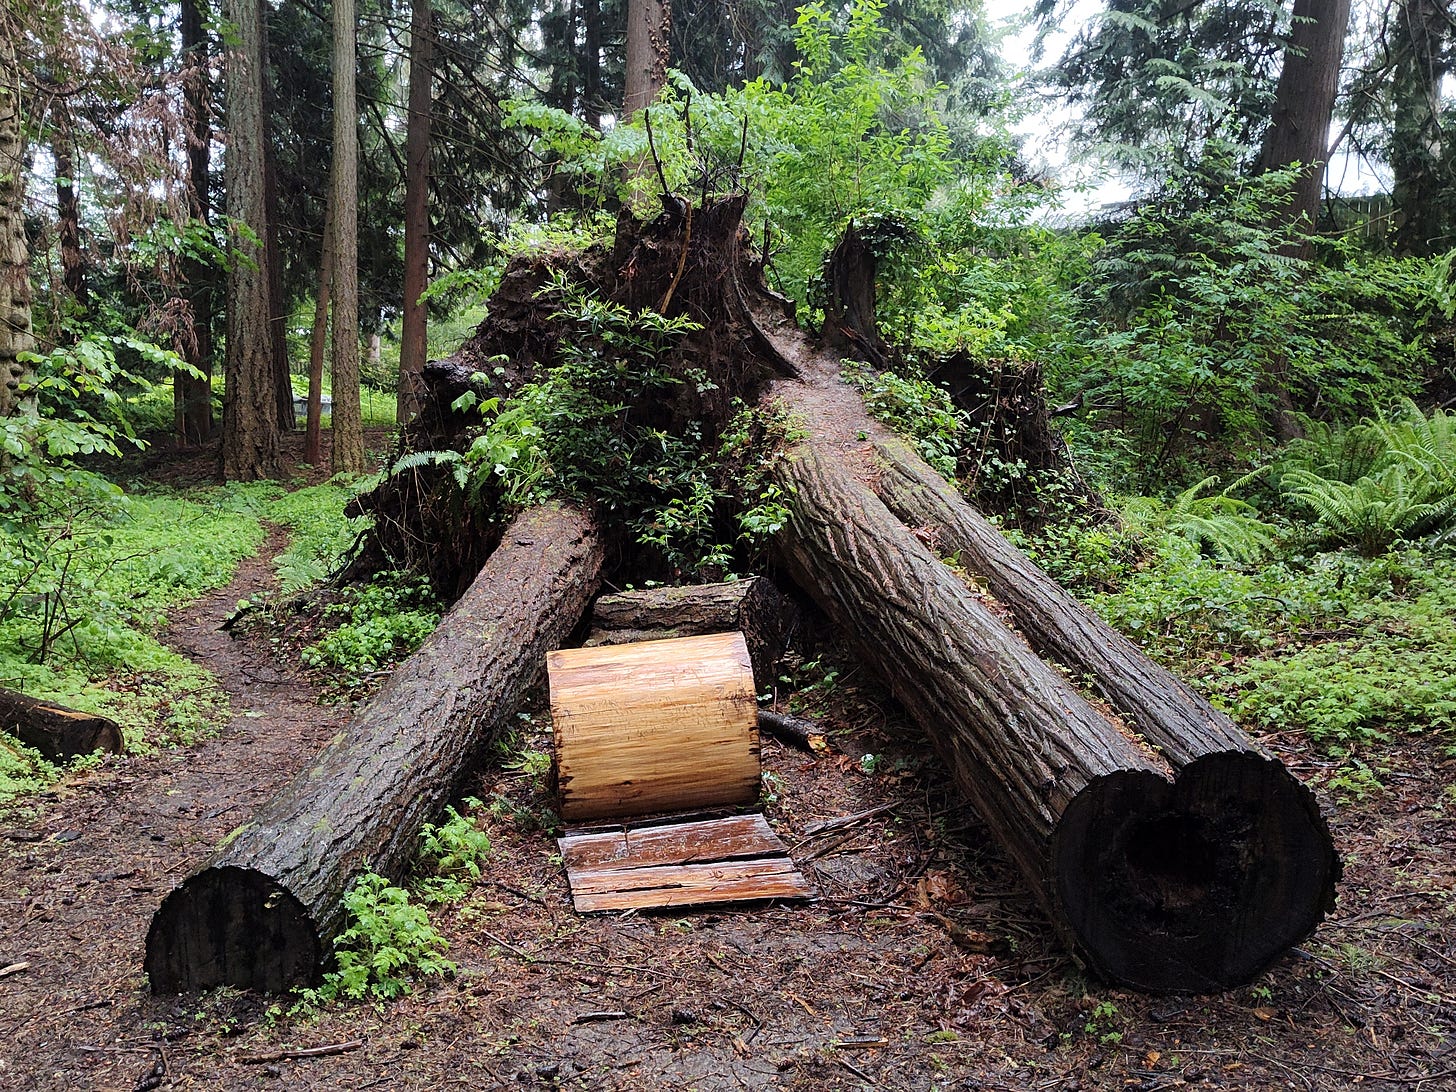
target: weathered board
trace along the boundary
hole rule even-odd
[[[813,896],[813,891],[761,814],[581,834],[570,833],[558,840],[578,913]]]
[[[747,804],[756,801],[760,792],[759,737],[752,665],[743,635],[735,632],[605,647],[562,650],[548,654],[548,672],[562,818],[575,821]]]

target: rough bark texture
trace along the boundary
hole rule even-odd
[[[397,882],[414,858],[420,828],[450,799],[468,765],[514,715],[520,696],[539,674],[545,657],[573,628],[597,586],[603,556],[593,523],[583,512],[548,504],[518,517],[472,586],[421,648],[398,669],[382,691],[314,763],[248,822],[227,837],[204,867],[167,896],[154,917],[148,937],[145,967],[154,992],[171,993],[226,985],[277,992],[314,978],[342,919],[341,896],[366,865]]]
[[[70,111],[64,97],[58,97],[53,112],[52,154],[54,158],[57,213],[57,232],[63,284],[79,311],[84,313],[90,305],[87,279],[88,268],[81,241],[80,205],[75,183],[74,141],[72,136]]]
[[[759,690],[772,685],[776,677],[775,666],[798,620],[798,611],[767,578],[757,577],[731,583],[654,588],[603,596],[597,600],[592,613],[592,628],[584,645],[589,647],[736,631],[744,632]]]
[[[1288,210],[1289,222],[1303,222],[1305,230],[1313,230],[1317,223],[1326,161],[1328,157],[1329,127],[1337,89],[1351,0],[1295,0],[1289,43],[1286,47],[1269,130],[1261,153],[1260,170],[1278,170],[1299,162],[1304,168],[1295,187]]]
[[[399,372],[397,390],[397,424],[407,425],[419,410],[422,393],[420,376],[427,356],[427,308],[419,301],[428,284],[429,216],[428,210],[431,139],[433,39],[430,0],[413,0],[410,33],[408,108],[405,148],[405,168],[404,275]]]
[[[9,733],[53,762],[65,761],[100,750],[111,753],[122,751],[123,739],[119,725],[107,718],[36,700],[16,692],[0,688],[0,730]]]
[[[627,7],[627,26],[625,56],[625,71],[624,116],[629,118],[653,102],[666,80],[671,22],[671,6],[664,0],[629,0]]]
[[[851,461],[808,447],[784,463],[784,482],[793,488],[793,521],[780,546],[792,575],[851,636],[863,661],[874,667],[933,742],[962,790],[1012,857],[1054,922],[1097,974],[1148,990],[1211,990],[1242,983],[1311,931],[1331,903],[1338,867],[1327,832],[1309,796],[1277,762],[1241,739],[1212,752],[1185,738],[1178,746],[1194,760],[1177,770],[1122,725],[1100,714],[960,582],[850,471]],[[1176,705],[1182,690],[1157,698]],[[1216,724],[1204,736],[1224,740]]]
[[[1251,751],[1268,758],[1234,723],[1174,674],[1149,659],[1139,648],[1066,592],[1013,545],[900,440],[888,437],[875,444],[876,470],[872,488],[905,524],[933,531],[937,549],[983,580],[994,598],[1009,609],[1016,623],[1039,653],[1050,656],[1092,684],[1134,731],[1140,733],[1176,767],[1215,751]],[[1308,790],[1291,778],[1291,790],[1308,796]]]
[[[189,258],[183,261],[182,276],[191,315],[190,336],[182,338],[180,347],[186,361],[202,374],[197,377],[179,374],[174,376],[174,438],[179,445],[198,445],[211,437],[213,431],[211,379],[214,353],[212,329],[214,280],[211,268],[203,261]],[[209,64],[207,35],[200,0],[183,0],[180,6],[179,26],[185,67],[183,75],[184,110],[187,138],[190,213],[194,218],[208,223],[211,211],[210,182],[212,132],[208,82]]]
[[[332,203],[325,210],[319,270],[319,281],[314,318],[311,330],[305,433],[305,462],[318,467],[322,460],[321,433],[323,364],[327,344],[334,257],[334,217]]]
[[[12,26],[8,19],[0,16],[0,417],[14,411],[19,387],[27,368],[17,357],[34,347],[27,245],[24,218],[24,138]]]
[[[335,260],[332,295],[332,357],[331,392],[332,468],[334,472],[361,473],[365,466],[360,398],[358,264],[358,116],[356,88],[356,8],[354,0],[336,0],[333,9],[333,47],[334,99],[332,185]]]
[[[1340,865],[1308,790],[1180,682],[1156,668],[1126,642],[1100,653],[1108,675],[1123,667],[1133,677],[1100,682],[1127,695],[1136,730],[1093,709],[1015,633],[982,605],[905,524],[934,541],[938,527],[907,501],[942,478],[867,415],[858,394],[837,379],[838,356],[811,345],[770,299],[752,308],[764,345],[798,374],[772,383],[766,396],[796,407],[814,441],[786,467],[795,517],[781,544],[795,579],[849,632],[865,661],[877,670],[941,752],[962,790],[1015,860],[1061,931],[1095,971],[1108,979],[1151,990],[1219,989],[1244,981],[1311,931],[1331,904]],[[1007,595],[999,610],[1051,614],[1028,625],[1032,642],[1045,649],[1060,626],[1077,642],[1105,639],[1089,619],[1043,575],[1008,562],[1009,544],[974,540],[990,569],[981,578]],[[899,520],[875,497],[874,488],[902,507]],[[968,549],[959,560],[975,574],[979,559]],[[936,551],[955,552],[942,538]]]
[[[260,0],[229,0],[225,13],[237,32],[227,56],[228,151],[225,167],[230,222],[229,241],[227,331],[220,472],[227,481],[276,478],[279,451],[270,314],[268,250],[254,241],[267,239],[263,101],[263,20]]]

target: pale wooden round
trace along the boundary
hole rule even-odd
[[[743,634],[735,632],[604,647],[562,650],[548,654],[548,675],[563,819],[574,821],[753,803],[760,794],[760,761],[752,664]]]

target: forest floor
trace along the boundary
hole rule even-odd
[[[446,1088],[1141,1090],[1185,1088],[1456,1089],[1456,761],[1431,737],[1391,743],[1387,788],[1360,801],[1325,801],[1346,868],[1337,908],[1317,932],[1248,987],[1211,996],[1143,996],[1091,981],[1064,951],[982,825],[959,803],[924,742],[870,677],[837,653],[833,632],[806,635],[798,652],[798,705],[826,726],[829,750],[811,755],[764,740],[766,813],[820,893],[809,903],[591,917],[574,914],[552,834],[551,799],[540,776],[498,764],[474,772],[465,795],[478,797],[494,850],[469,897],[434,914],[460,971],[386,1005],[333,1005],[314,1015],[288,1015],[289,1003],[232,991],[154,999],[141,972],[146,931],[157,904],[223,837],[300,768],[347,719],[347,706],[320,703],[321,683],[263,630],[234,638],[218,628],[240,599],[268,589],[277,534],[229,585],[176,615],[165,639],[215,672],[232,699],[232,717],[217,737],[187,749],[111,759],[0,817],[0,1089],[48,1090]],[[1296,737],[1266,739],[1300,775],[1320,782],[1330,769]],[[513,748],[516,757],[549,748],[541,693]],[[875,814],[818,838],[805,834],[813,823],[868,811]],[[294,1057],[288,1052],[322,1047],[336,1052]]]

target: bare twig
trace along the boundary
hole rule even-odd
[[[306,1048],[294,1048],[272,1051],[261,1054],[238,1056],[237,1061],[242,1064],[260,1064],[283,1060],[302,1059],[330,1056],[351,1052],[364,1046],[364,1040],[349,1041]]]

